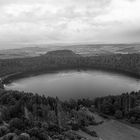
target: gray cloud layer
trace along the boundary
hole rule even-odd
[[[34,43],[47,42],[45,43],[54,42],[116,42],[139,41],[138,39],[140,35],[139,28],[139,24],[140,18],[139,14],[140,0],[23,0],[0,0],[0,42],[19,42]]]

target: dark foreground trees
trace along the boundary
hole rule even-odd
[[[78,136],[71,132],[70,130],[73,130],[84,129],[84,127],[90,125],[92,122],[94,125],[94,118],[86,114],[86,110],[85,110],[83,105],[90,106],[87,103],[88,100],[81,100],[77,101],[71,100],[67,102],[63,102],[56,98],[41,96],[37,94],[27,93],[16,91],[8,91],[1,89],[0,92],[0,140],[49,140],[54,139],[52,140],[59,139],[63,140],[67,139],[70,140],[77,139],[77,140],[82,138]],[[97,136],[95,132],[92,132],[92,135]]]
[[[129,95],[128,93],[116,96],[109,96],[98,98],[95,99],[95,107],[97,110],[98,111],[105,114],[114,116],[118,119],[126,118],[130,120],[131,122],[140,123],[140,91],[138,92],[131,92]]]
[[[56,98],[41,96],[37,94],[27,93],[16,91],[8,91],[1,89],[0,92],[0,140],[41,140],[62,139],[60,140],[70,139],[68,140],[77,139],[81,139],[69,130],[76,130],[81,129],[87,133],[92,135],[97,136],[95,132],[91,132],[85,128],[89,125],[99,125],[95,121],[93,115],[92,117],[89,112],[88,114],[88,110],[93,111],[98,111],[98,112],[116,117],[118,119],[128,119],[132,123],[140,123],[140,92],[131,92],[129,95],[128,93],[116,96],[109,96],[97,98],[94,100],[87,99],[71,100],[63,102]]]

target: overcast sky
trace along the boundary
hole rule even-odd
[[[25,43],[69,43],[74,42],[79,43],[83,42],[104,43],[109,43],[119,42],[117,43],[126,42],[139,42],[140,34],[140,0],[0,0],[0,44]]]

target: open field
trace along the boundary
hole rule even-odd
[[[92,113],[88,111],[87,113],[89,114],[90,113],[93,115],[97,123],[98,122],[104,121],[105,122],[99,125],[89,126],[88,129],[92,131],[94,130],[98,135],[98,138],[93,137],[80,130],[76,132],[79,135],[87,139],[88,140],[140,140],[140,130],[134,127],[129,126],[124,123],[122,123],[116,120],[110,119],[105,119],[101,117],[97,114],[96,113]]]
[[[99,121],[103,120],[104,122],[103,124],[95,126],[89,126],[88,128],[91,130],[95,130],[99,136],[102,140],[139,140],[140,138],[140,130],[136,128],[132,127],[118,121],[114,120],[111,119],[111,120],[102,119],[101,117],[96,114],[94,115],[96,120]]]
[[[73,45],[63,45],[65,44],[54,45],[42,44],[44,45],[38,44],[39,45],[33,44],[35,45],[28,45],[28,47],[27,47],[23,45],[22,44],[22,48],[18,49],[12,49],[0,50],[0,59],[15,58],[20,58],[31,57],[38,56],[44,54],[49,51],[65,49],[68,49],[73,51],[76,53],[80,54],[84,56],[104,55],[106,55],[119,53],[123,54],[134,53],[140,53],[140,44],[91,44]]]

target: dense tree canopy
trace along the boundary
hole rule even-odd
[[[95,102],[87,99],[79,100],[78,101],[74,100],[67,101],[63,102],[56,98],[41,96],[37,94],[27,93],[16,91],[7,91],[3,89],[0,89],[0,135],[1,139],[0,140],[12,140],[16,138],[16,139],[21,140],[27,139],[28,140],[51,140],[51,136],[54,140],[56,139],[60,139],[64,140],[68,137],[71,140],[72,140],[79,136],[72,134],[68,133],[70,129],[71,130],[74,130],[83,129],[87,131],[84,127],[89,125],[90,124],[95,124],[94,119],[93,117],[88,115],[83,108],[84,103],[87,107],[91,106],[86,102],[90,101],[90,104]],[[91,132],[92,135],[97,136],[95,132]],[[80,137],[76,139],[81,139]],[[90,133],[89,130],[88,133]],[[61,139],[60,137],[61,134]]]
[[[29,58],[11,59],[0,60],[0,76],[8,80],[11,80],[12,78],[16,78],[19,76],[24,76],[31,73],[39,73],[56,70],[69,69],[82,69],[87,68],[87,69],[91,68],[95,68],[111,70],[117,71],[134,74],[136,75],[140,75],[140,55],[138,54],[127,54],[121,55],[123,54],[109,55],[94,56],[88,57],[83,57],[72,52],[72,51],[63,50],[61,51],[48,52],[47,54],[41,56]]]
[[[124,118],[124,117],[130,119],[130,120],[133,119],[133,121],[138,122],[140,122],[140,91],[138,92],[131,92],[130,94],[126,93],[121,95],[115,96],[108,96],[104,97],[96,98],[94,104],[95,104],[95,108],[100,112],[104,113],[105,114],[114,116],[119,119]]]

